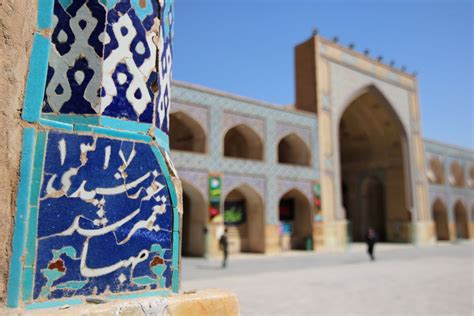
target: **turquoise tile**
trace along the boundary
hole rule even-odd
[[[38,0],[37,5],[38,9],[37,12],[37,26],[39,30],[41,30],[48,29],[52,27],[52,18],[53,14],[54,0]]]
[[[74,128],[72,124],[56,121],[40,118],[39,121],[40,124],[43,125],[51,127],[65,130],[72,131],[74,130]]]
[[[29,71],[27,80],[25,96],[22,117],[25,120],[31,122],[35,122],[39,120],[40,116],[44,93],[45,89],[50,47],[50,39],[43,36],[35,32],[29,66]]]
[[[178,231],[174,231],[173,234],[173,254],[172,263],[173,267],[178,268],[179,260],[179,255],[180,237],[180,232]]]
[[[165,150],[169,152],[170,150],[169,143],[169,139],[168,135],[164,133],[164,132],[157,128],[155,128],[154,132],[154,136],[156,141],[160,147],[164,148]]]
[[[33,175],[31,183],[30,206],[37,206],[39,201],[39,195],[41,183],[43,167],[45,151],[46,139],[46,132],[42,131],[38,132],[37,136],[33,169]]]
[[[134,133],[133,132],[123,131],[108,128],[100,127],[95,127],[94,126],[93,131],[99,134],[105,135],[118,138],[123,138],[131,140],[136,140],[146,142],[151,142],[151,137],[147,135]]]
[[[80,125],[74,125],[74,131],[81,132],[92,132],[92,128],[93,129],[91,126],[79,124]]]
[[[179,231],[180,229],[180,220],[179,209],[177,205],[173,207],[173,217],[174,215],[173,222],[173,231]]]
[[[32,128],[24,128],[23,133],[22,156],[20,166],[20,179],[18,187],[17,198],[14,232],[12,243],[12,254],[10,260],[10,269],[8,281],[7,306],[13,308],[18,307],[20,290],[21,284],[22,260],[26,239],[26,228],[28,217],[28,204],[30,192],[30,186],[33,164],[33,154],[35,142],[35,130]]]
[[[35,258],[36,250],[37,227],[38,207],[31,207],[30,210],[28,227],[28,231],[26,247],[25,266],[33,266]]]
[[[108,117],[106,116],[102,116],[100,120],[100,125],[106,127],[110,127],[115,129],[124,130],[141,133],[145,133],[145,134],[150,130],[152,126],[151,124],[141,123],[130,121],[123,120],[115,118]]]
[[[95,125],[99,125],[100,118],[96,115],[91,115],[87,116],[87,115],[65,114],[42,114],[41,117],[48,120],[55,121],[72,124]]]
[[[23,277],[23,302],[27,302],[31,301],[32,297],[33,289],[33,274],[34,272],[33,267],[29,266],[24,268]]]
[[[172,291],[175,293],[179,293],[179,288],[180,282],[179,277],[180,279],[180,273],[178,268],[177,268],[173,270],[172,279]]]

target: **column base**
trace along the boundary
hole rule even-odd
[[[412,237],[413,243],[417,245],[431,245],[436,243],[436,234],[435,225],[433,221],[420,221],[413,224]]]
[[[348,224],[346,220],[339,220],[341,221],[321,222],[315,223],[313,227],[313,239],[315,243],[315,250],[336,251],[342,251],[346,249],[348,240],[347,235],[347,224]]]
[[[228,291],[213,289],[187,294],[174,295],[169,297],[158,297],[142,299],[119,300],[102,304],[84,304],[73,306],[66,306],[25,311],[16,309],[0,309],[0,314],[8,316],[28,315],[69,316],[77,315],[92,316],[133,316],[158,315],[179,316],[192,315],[215,316],[232,316],[240,314],[236,295]]]

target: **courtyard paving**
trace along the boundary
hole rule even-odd
[[[230,289],[237,294],[242,315],[474,315],[474,243],[464,242],[457,244],[450,243],[427,247],[417,247],[410,245],[379,244],[376,250],[377,261],[369,262],[364,245],[354,244],[342,253],[322,253],[290,252],[272,256],[256,255],[239,255],[230,258],[228,269],[221,269],[219,260],[213,259],[183,258],[183,290],[210,288]]]

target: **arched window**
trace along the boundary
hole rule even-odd
[[[182,112],[170,113],[170,129],[169,133],[170,149],[175,150],[186,151],[200,153],[206,153],[206,135],[201,125],[191,117]]]
[[[433,184],[444,184],[444,167],[442,162],[437,158],[432,158],[429,163],[429,168],[430,166],[428,177],[429,182]]]
[[[295,134],[290,134],[281,139],[278,145],[278,162],[281,163],[292,164],[304,166],[310,166],[310,162],[311,156],[310,151],[307,145],[300,137]]]
[[[245,159],[259,160],[263,160],[263,145],[262,141],[256,132],[249,127],[245,125],[239,125],[234,127],[227,131],[224,138],[224,156],[229,157]]]
[[[464,171],[462,166],[459,161],[455,161],[451,164],[450,173],[450,184],[456,187],[464,187],[465,183],[464,182]]]

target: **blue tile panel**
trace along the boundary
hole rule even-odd
[[[118,140],[90,135],[77,135],[64,132],[50,131],[47,136],[44,158],[44,168],[41,168],[42,158],[35,158],[34,177],[32,181],[32,197],[35,190],[35,181],[42,179],[38,186],[39,192],[39,205],[31,208],[37,212],[37,223],[29,228],[29,239],[36,236],[36,243],[28,242],[25,269],[29,269],[30,254],[35,254],[34,275],[25,278],[24,293],[32,286],[32,300],[55,299],[105,293],[121,293],[172,288],[172,274],[178,259],[173,238],[174,215],[168,180],[169,175],[156,158],[156,151],[149,144],[125,140]],[[41,172],[37,174],[38,167]]]
[[[168,114],[170,89],[172,54],[172,29],[173,13],[171,1],[165,1],[162,9],[158,1],[118,0],[112,1],[88,0],[54,0],[54,21],[47,79],[42,109],[43,113],[92,115],[113,118],[154,125],[165,133],[168,133]]]

